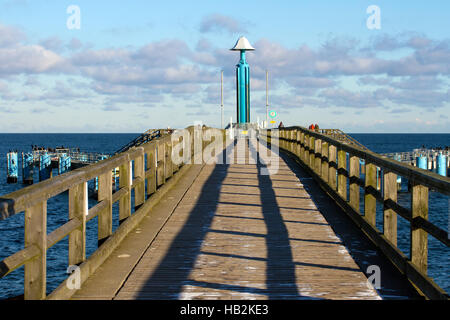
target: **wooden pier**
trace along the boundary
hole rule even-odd
[[[259,139],[228,140],[218,151],[227,158],[229,151],[245,150],[231,153],[232,160],[221,164],[173,164],[173,155],[180,145],[184,145],[183,154],[197,160],[205,152],[209,142],[205,141],[198,147],[192,139],[164,136],[97,163],[0,197],[0,219],[25,211],[25,248],[0,262],[0,278],[25,264],[24,299],[373,299],[380,299],[381,295],[351,252],[355,246],[372,246],[383,253],[384,263],[398,273],[391,280],[415,291],[409,298],[448,299],[448,295],[427,276],[427,236],[431,235],[448,246],[448,233],[428,221],[428,188],[450,195],[450,179],[388,159],[362,148],[301,127],[281,129],[278,141],[278,130],[259,131]],[[48,296],[46,290],[46,250],[69,235],[69,265],[78,265],[81,286],[78,290],[70,285],[72,275]],[[46,231],[46,203],[48,199],[69,189],[68,221],[49,235]],[[411,257],[406,256],[396,246],[397,214],[411,222]],[[411,208],[403,208],[397,203],[396,174],[408,177],[413,185]],[[99,248],[90,256],[86,257],[86,224],[97,216]],[[350,221],[365,243],[345,242],[336,233],[339,228],[331,223]],[[99,181],[98,204],[88,209],[86,182],[98,176]],[[384,204],[384,231],[375,229],[376,201]],[[264,174],[270,165],[258,161],[262,154],[270,154],[278,169],[269,175]],[[119,201],[119,228],[112,233],[112,204]],[[111,179],[112,169],[120,167],[120,189],[113,193]],[[383,194],[376,190],[376,166],[383,168]],[[209,136],[208,128],[198,129],[189,127],[190,137]],[[268,153],[265,141],[280,147],[280,154],[274,149]],[[364,180],[359,175],[360,158],[365,162]],[[360,186],[364,191],[364,211],[360,212]],[[225,136],[223,130],[214,129],[215,143],[222,143],[217,132]],[[350,168],[345,160],[347,152],[350,157]],[[328,200],[334,205],[324,206]],[[130,200],[133,191],[134,203]]]
[[[276,159],[279,163],[278,173],[271,175],[260,175],[258,164],[249,164],[250,149],[245,140],[240,141],[245,144],[247,158],[240,159],[248,164],[223,164],[196,166],[184,181],[185,193],[178,196],[175,204],[160,206],[161,216],[156,216],[154,221],[150,218],[138,229],[138,237],[145,237],[147,248],[132,258],[127,255],[136,251],[133,241],[129,241],[120,246],[95,274],[90,277],[82,289],[74,295],[74,299],[284,299],[380,299],[378,294],[357,265],[316,206],[298,178],[281,158]],[[127,258],[134,260],[141,255],[134,266],[128,266],[127,275],[112,288],[110,283],[105,291],[107,280],[125,265],[119,261]],[[162,215],[166,219],[159,232],[152,237],[139,235],[150,233]]]

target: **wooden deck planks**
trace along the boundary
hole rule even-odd
[[[354,299],[381,299],[320,212],[298,179],[283,160],[279,157],[279,171],[276,175],[264,176],[258,174],[258,166],[253,164],[205,165],[169,219],[122,286],[115,299]]]

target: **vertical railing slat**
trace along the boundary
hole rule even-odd
[[[305,147],[304,154],[304,160],[305,165],[309,167],[309,158],[310,160],[309,153],[310,153],[309,148],[309,136],[308,134],[304,134],[304,143]]]
[[[165,183],[165,143],[161,140],[157,142],[157,185],[158,187]]]
[[[349,169],[350,182],[349,191],[349,204],[358,212],[360,212],[360,187],[357,180],[360,176],[360,170],[359,165],[360,167],[359,159],[358,157],[351,155],[350,157],[349,164],[350,168]]]
[[[336,173],[337,171],[335,165],[336,167],[337,161],[337,149],[335,145],[330,144],[328,150],[329,165],[328,174],[328,182],[330,186],[331,186],[333,190],[337,190],[337,177]]]
[[[81,223],[80,227],[71,232],[69,236],[69,265],[77,265],[83,262],[86,258],[86,217],[88,213],[88,191],[87,182],[83,182],[69,189],[69,219],[78,219]]]
[[[38,247],[40,252],[38,256],[25,263],[24,272],[24,300],[40,300],[46,298],[46,263],[47,229],[47,202],[45,201],[33,206],[25,210],[25,248],[33,245]]]
[[[395,211],[386,207],[386,203],[384,203],[383,228],[383,232],[386,237],[393,245],[397,246],[397,215]],[[383,177],[383,187],[384,201],[389,199],[397,203],[397,176],[395,173],[385,170]]]
[[[328,163],[329,159],[328,160],[329,154],[328,142],[324,142],[323,140],[321,147],[321,149],[322,157],[327,158],[320,161],[322,161],[321,166],[322,164],[321,172],[321,176],[324,181],[328,183],[329,167]]]
[[[312,136],[310,136],[309,139],[309,166],[314,172],[315,160],[315,138]]]
[[[296,148],[295,139],[296,141],[296,131],[297,130],[293,129],[289,132],[291,133],[290,136],[291,141],[290,144],[290,152],[294,154],[295,154]]]
[[[364,194],[364,214],[366,221],[374,227],[376,226],[376,197],[368,192],[366,191]],[[375,165],[366,161],[365,164],[365,188],[371,188],[373,192],[377,191],[377,169]]]
[[[315,148],[314,146],[315,152],[315,160],[314,169],[315,173],[319,176],[321,176],[322,172],[322,159],[321,161],[322,153],[322,140],[318,139],[316,139],[315,142]]]
[[[344,172],[340,172],[340,171],[344,171],[347,169],[346,152],[343,150],[338,150],[338,192],[341,197],[345,200],[347,200],[347,178]]]
[[[172,144],[171,139],[167,139],[165,144],[166,146],[166,160],[165,158],[166,164],[166,174],[165,172],[166,179],[172,177],[173,173],[172,153]]]
[[[296,149],[295,153],[298,158],[301,159],[301,132],[298,130],[296,130]]]
[[[112,233],[112,172],[108,171],[100,176],[99,177],[98,201],[107,201],[107,208],[98,214],[98,246],[100,246]]]
[[[131,214],[131,194],[132,174],[132,170],[131,168],[132,164],[132,160],[126,160],[119,168],[119,185],[121,190],[123,188],[128,191],[126,195],[122,197],[119,201],[119,223],[121,223],[128,218]]]
[[[135,186],[134,190],[135,206],[135,210],[137,210],[140,206],[144,204],[145,200],[145,167],[144,154],[142,154],[135,158],[134,163],[134,170],[135,178],[140,178],[140,182]]]
[[[156,170],[156,144],[154,144],[151,148],[149,152],[147,154],[147,170],[150,170],[150,176],[147,180],[147,196],[149,196],[155,192],[157,187],[157,183],[156,179],[157,175]]]
[[[428,236],[427,232],[417,227],[411,222],[411,239],[410,243],[411,247],[411,259],[412,263],[416,265],[421,272],[427,274],[428,245]],[[420,185],[413,185],[412,188],[411,202],[411,206],[412,218],[414,222],[415,217],[420,217],[428,221],[428,195],[429,191],[427,187]]]

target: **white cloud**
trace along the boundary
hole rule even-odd
[[[19,45],[12,47],[0,48],[0,75],[28,73],[41,73],[49,71],[53,71],[56,66],[63,62],[63,59],[57,54],[38,45]]]
[[[219,14],[212,14],[204,17],[200,25],[200,32],[204,33],[211,32],[226,32],[230,34],[241,32],[242,33],[248,32],[239,21],[231,17]]]

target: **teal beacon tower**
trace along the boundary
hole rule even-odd
[[[237,113],[237,124],[250,123],[250,69],[248,64],[246,60],[246,56],[245,52],[248,51],[255,50],[250,44],[248,40],[244,37],[240,37],[233,48],[229,50],[236,51],[240,51],[240,59],[239,64],[236,65],[236,71]]]

